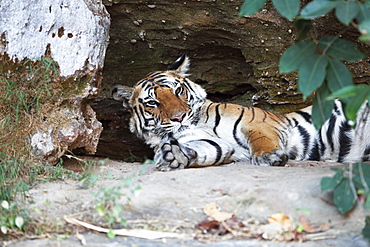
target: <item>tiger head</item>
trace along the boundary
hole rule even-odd
[[[206,99],[206,93],[204,89],[187,78],[186,78],[189,65],[189,58],[184,54],[174,62],[170,67],[168,71],[159,71],[150,73],[136,84],[132,91],[126,86],[116,85],[113,91],[113,99],[125,101],[127,99],[126,104],[130,107],[132,115],[130,121],[130,131],[149,142],[153,135],[162,138],[167,135],[188,127],[198,121],[201,107]]]

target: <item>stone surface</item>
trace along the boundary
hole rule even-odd
[[[34,201],[34,204],[26,204],[31,210],[33,217],[45,219],[60,224],[59,229],[64,229],[63,237],[67,231],[72,234],[69,238],[59,241],[46,239],[40,240],[27,240],[8,244],[5,246],[80,246],[80,242],[74,234],[78,228],[79,239],[85,238],[88,246],[118,246],[122,245],[155,246],[340,246],[369,246],[368,242],[361,237],[361,230],[364,225],[365,213],[360,206],[343,217],[333,205],[332,195],[320,191],[320,181],[322,177],[335,175],[330,168],[339,165],[320,162],[289,162],[290,167],[259,167],[244,163],[237,163],[225,166],[190,169],[169,172],[165,173],[154,171],[153,165],[147,165],[145,171],[142,164],[123,163],[108,161],[91,172],[99,174],[99,180],[89,189],[81,187],[82,183],[66,179],[37,185],[29,191],[29,199]],[[112,240],[103,234],[99,234],[66,224],[63,219],[64,216],[73,217],[98,225],[104,224],[95,209],[98,202],[93,195],[101,189],[109,190],[118,187],[120,192],[126,195],[116,201],[120,205],[125,205],[121,216],[127,220],[128,227],[136,229],[145,228],[186,234],[185,239],[149,240],[118,236]],[[307,234],[310,238],[307,242],[262,240],[258,234],[266,230],[268,217],[278,212],[289,216],[294,225],[302,215],[314,226],[327,225],[327,229],[322,232]],[[207,218],[202,208],[208,203],[216,203],[222,211],[234,214],[236,218],[248,226],[254,239],[230,234],[223,236],[204,236],[196,225]],[[141,186],[141,193],[134,197],[131,192],[136,186]],[[125,179],[130,179],[131,183],[124,189]],[[131,204],[127,205],[127,197],[131,197]]]
[[[0,15],[1,53],[6,52],[13,59],[23,60],[24,58],[35,59],[42,57],[44,54],[48,45],[53,59],[58,62],[61,76],[71,76],[78,70],[96,70],[103,67],[104,63],[105,53],[108,43],[109,38],[108,33],[110,22],[109,15],[100,1],[92,0],[66,0],[24,1],[2,0],[0,7],[1,17]]]
[[[89,154],[95,154],[102,129],[102,124],[96,120],[96,116],[95,113],[87,103],[83,108],[65,107],[56,112],[58,115],[58,122],[51,125],[47,124],[44,126],[37,126],[37,132],[31,136],[30,148],[31,154],[35,157],[43,161],[46,161],[52,164],[56,163],[63,154],[67,151]]]
[[[0,135],[1,148],[11,154],[15,152],[21,155],[30,151],[31,155],[41,161],[55,164],[66,151],[89,154],[95,153],[102,127],[90,105],[88,99],[96,96],[101,85],[102,77],[101,75],[109,38],[110,17],[104,6],[100,1],[90,0],[77,0],[13,1],[3,0],[0,5],[0,92],[0,98],[4,100],[0,106],[0,119],[5,119],[4,130]]]

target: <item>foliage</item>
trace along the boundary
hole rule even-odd
[[[365,221],[365,226],[362,231],[362,234],[364,237],[365,238],[369,241],[370,241],[370,216],[366,216]]]
[[[357,200],[357,191],[361,188],[357,186],[361,186],[362,187],[367,186],[366,183],[360,185],[355,183],[355,181],[360,181],[361,183],[364,178],[362,174],[358,174],[353,173],[354,169],[349,170],[347,167],[342,169],[337,168],[333,168],[336,172],[333,177],[324,177],[321,181],[321,190],[324,191],[329,190],[334,192],[334,203],[337,207],[340,213],[345,215],[349,211],[354,207]],[[362,163],[358,163],[354,166],[358,172],[358,167],[362,168],[363,166],[366,167],[370,165]],[[352,168],[352,166],[349,167]]]
[[[316,91],[315,97],[313,103],[313,122],[316,128],[320,128],[325,121],[329,117],[334,106],[333,102],[335,98],[340,98],[345,104],[345,111],[346,117],[354,123],[357,112],[366,99],[370,101],[370,86],[366,85],[354,86],[351,73],[342,62],[355,62],[362,59],[366,56],[357,49],[355,44],[338,37],[325,37],[319,40],[303,40],[295,43],[286,50],[281,57],[279,64],[281,73],[286,73],[298,70],[298,88],[305,98]],[[335,11],[335,15],[340,22],[347,26],[352,25],[359,30],[361,34],[359,40],[370,45],[370,1],[340,0],[315,0],[308,3],[300,10],[301,0],[272,0],[273,5],[280,14],[289,20],[294,20],[294,24],[298,31],[298,38],[306,38],[312,19],[318,18],[327,14],[331,11]],[[257,12],[263,7],[267,0],[246,0],[242,6],[240,12],[240,16],[253,14]]]
[[[321,181],[321,190],[324,191],[328,190],[333,191],[334,202],[338,209],[340,213],[345,214],[354,208],[354,207],[358,201],[364,201],[363,207],[368,210],[370,209],[370,164],[364,163],[356,163],[354,166],[350,165],[351,166],[341,169],[335,168],[336,174],[332,177],[324,177]],[[365,226],[362,231],[363,236],[370,241],[370,218],[368,215],[365,220]]]
[[[9,154],[27,155],[27,149],[24,144],[26,137],[31,129],[32,125],[44,120],[42,113],[43,104],[53,99],[55,86],[51,83],[59,79],[59,74],[57,64],[55,61],[49,58],[43,57],[35,61],[27,60],[20,64],[17,63],[10,65],[6,63],[0,70],[0,130],[1,128],[0,137],[0,150]]]
[[[46,164],[33,163],[27,159],[16,156],[11,156],[0,152],[0,229],[3,234],[10,234],[16,231],[24,231],[26,225],[35,223],[28,217],[27,211],[23,207],[18,204],[20,200],[14,200],[17,198],[22,200],[25,196],[25,192],[29,190],[34,185],[41,182],[49,182],[54,180],[70,178],[78,181],[82,181],[83,186],[91,186],[94,175],[91,174],[91,169],[97,164],[99,165],[102,161],[97,161],[99,162],[78,159],[83,165],[83,172],[77,173],[63,168],[63,162],[62,158],[57,165],[53,166]]]
[[[364,163],[356,163],[355,165],[351,165],[348,167],[340,169],[338,168],[332,168],[332,170],[337,171],[333,177],[324,177],[321,181],[321,191],[333,191],[334,202],[338,209],[341,214],[345,214],[354,208],[358,201],[363,201],[363,207],[368,210],[370,209],[370,164]],[[370,241],[370,218],[368,215],[365,220],[365,226],[362,231],[363,236]]]
[[[34,173],[29,171],[25,162],[16,156],[10,157],[0,152],[0,200],[4,200],[9,201],[13,199],[18,193],[26,191],[30,188],[29,183],[34,181]]]
[[[92,192],[96,200],[96,204],[95,208],[99,215],[105,220],[106,220],[107,224],[110,228],[114,225],[113,224],[118,222],[124,226],[126,226],[126,219],[122,218],[123,207],[119,200],[124,197],[130,205],[131,201],[131,195],[137,195],[141,190],[141,186],[133,186],[132,182],[132,178],[125,179],[121,179],[123,185],[110,187],[102,187],[96,192]],[[108,238],[113,238],[116,236],[111,228],[107,234]],[[129,188],[129,194],[122,192],[123,188]],[[108,177],[113,178],[111,174],[108,174]]]
[[[17,156],[10,156],[0,152],[0,200],[12,201],[17,195],[24,196],[24,192],[30,189],[30,187],[40,182],[48,182],[59,179],[71,178],[72,179],[83,181],[91,177],[90,171],[91,167],[95,165],[93,162],[85,161],[84,164],[84,172],[78,173],[62,168],[63,162],[62,158],[57,165],[53,166],[46,164],[38,164]]]
[[[26,211],[12,201],[19,195],[21,199],[25,196],[25,192],[30,189],[33,184],[37,181],[46,177],[48,173],[51,177],[55,177],[55,173],[45,166],[39,166],[31,164],[23,158],[23,159],[17,156],[10,156],[0,152],[0,203],[1,201],[0,210],[0,222],[1,232],[4,234],[8,234],[12,232],[16,230],[24,231],[24,226],[29,220],[27,216]]]
[[[337,173],[332,177],[324,177],[321,181],[321,190],[324,191],[328,190],[333,191],[334,203],[338,209],[341,214],[345,214],[353,208],[358,198],[358,193],[364,194],[367,198],[368,192],[369,194],[366,174],[366,172],[370,172],[370,165],[365,163],[358,163],[353,166],[351,165],[348,167],[342,169],[338,168],[331,168]]]
[[[0,209],[0,229],[3,234],[7,234],[10,229],[15,230],[23,230],[25,223],[25,219],[29,219],[27,217],[27,213],[23,210],[19,208],[16,204],[11,205],[8,201],[4,200],[1,202]]]
[[[31,113],[32,108],[38,113],[40,109],[40,103],[45,100],[45,98],[52,96],[49,83],[54,75],[58,75],[58,71],[56,62],[50,59],[44,57],[37,60],[38,65],[33,65],[29,59],[25,61],[22,66],[28,70],[28,83],[30,87],[34,88],[34,94],[26,94],[22,87],[20,88],[17,81],[9,80],[4,74],[2,79],[5,83],[5,95],[0,99],[3,104],[11,103],[11,107],[14,111],[14,115],[19,115],[19,111],[23,110],[27,113]]]

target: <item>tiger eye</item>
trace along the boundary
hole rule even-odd
[[[178,95],[182,93],[182,88],[180,87],[176,89],[175,94]]]
[[[158,104],[157,101],[151,100],[147,102],[146,103],[146,104],[151,105],[157,105]]]

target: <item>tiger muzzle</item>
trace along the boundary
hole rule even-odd
[[[185,112],[183,112],[176,114],[177,115],[171,117],[170,120],[174,122],[182,122],[186,114]]]

